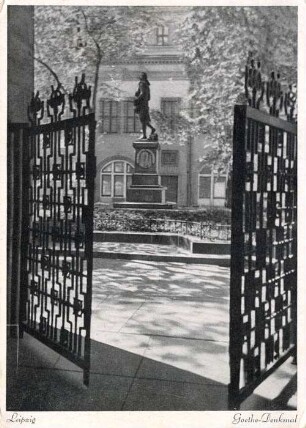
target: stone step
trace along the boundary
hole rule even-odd
[[[112,204],[114,208],[135,209],[171,209],[177,204],[171,203],[162,203],[142,202],[117,202]]]
[[[186,250],[173,246],[149,244],[132,244],[118,243],[102,242],[104,243],[94,242],[93,253],[94,258],[106,258],[117,259],[138,260],[142,260],[166,262],[175,262],[191,264],[204,264],[217,265],[225,267],[230,267],[230,255],[203,254],[197,255],[191,253]]]

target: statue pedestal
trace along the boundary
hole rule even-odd
[[[135,150],[135,170],[132,176],[132,184],[127,190],[126,202],[118,203],[114,203],[114,208],[140,208],[159,209],[172,208],[173,204],[167,204],[165,196],[166,187],[161,186],[161,178],[158,170],[159,166],[160,146],[158,141],[142,140],[132,143]]]

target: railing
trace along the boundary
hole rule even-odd
[[[220,224],[205,222],[197,222],[181,220],[167,219],[147,219],[143,218],[139,219],[129,219],[127,220],[118,218],[95,219],[95,229],[103,231],[115,231],[148,232],[159,232],[170,233],[193,236],[203,240],[218,241],[216,240],[225,241],[230,241],[231,237],[231,228],[230,224]]]
[[[196,222],[180,220],[156,219],[150,219],[149,227],[151,232],[166,232],[194,236],[200,239],[207,239],[213,241],[215,240],[230,241],[231,235],[231,226],[228,224],[217,224],[202,222]]]

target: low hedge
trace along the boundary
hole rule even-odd
[[[206,223],[211,225],[220,224],[230,224],[230,219],[231,217],[230,210],[226,209],[209,208],[196,210],[178,210],[160,210],[108,209],[96,205],[94,213],[94,226],[95,230],[108,231],[150,231],[150,226],[151,220],[159,219]]]

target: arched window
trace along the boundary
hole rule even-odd
[[[126,191],[127,187],[131,184],[131,179],[133,171],[133,166],[126,161],[119,160],[115,160],[107,164],[102,168],[101,173],[101,178],[100,193],[101,197],[124,198],[126,197]]]

